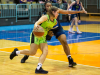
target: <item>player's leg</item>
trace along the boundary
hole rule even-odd
[[[29,55],[25,55],[21,60],[21,63],[25,63],[25,62],[29,57]],[[31,40],[33,38],[33,34],[32,33],[30,37],[32,36],[32,38],[30,38],[30,40],[31,43],[35,42],[33,41],[35,40]],[[51,36],[47,35],[46,38],[46,40],[50,40],[51,38]],[[52,33],[51,30],[50,33]]]
[[[79,34],[83,33],[80,31],[79,32],[78,25],[78,20],[76,16],[75,19],[75,24],[78,35]]]
[[[63,34],[59,36],[58,39],[62,45],[65,53],[67,55],[69,63],[69,67],[72,67],[76,65],[75,61],[74,63],[72,56],[71,58],[70,50],[68,44],[66,40],[66,36],[67,35]]]
[[[42,69],[42,65],[44,62],[48,53],[48,47],[47,43],[41,43],[40,46],[40,48],[42,52],[41,57],[40,55],[39,61],[37,67],[35,71],[35,73],[40,73],[47,74],[49,72]]]
[[[37,51],[38,47],[38,45],[33,43],[30,45],[30,50],[23,50],[19,51],[16,47],[14,50],[10,55],[10,59],[12,59],[19,54],[30,55],[35,55]]]
[[[77,14],[72,14],[71,17],[72,21],[71,19],[71,25],[69,31],[69,33],[74,33],[72,34],[76,33],[72,31],[74,30],[72,30],[75,22],[75,19],[74,19],[76,15]]]
[[[29,57],[29,55],[23,55],[25,56],[21,59],[21,63],[25,63],[25,62]]]
[[[23,55],[25,56],[21,59],[21,63],[25,63],[25,62],[29,57],[29,55]],[[32,32],[30,35],[30,44],[33,43],[34,43],[34,34]]]
[[[71,15],[69,15],[69,23],[71,19]]]
[[[71,58],[70,51],[68,44],[67,44],[65,32],[64,32],[62,27],[60,25],[59,28],[55,29],[53,32],[57,39],[59,40],[63,47],[65,53],[68,58],[69,62],[69,67],[72,67],[76,65],[76,63],[72,61],[74,60]]]
[[[74,25],[75,21],[73,17],[71,24],[69,31],[69,33],[73,33],[74,34],[75,33],[72,29]]]
[[[30,50],[24,50],[18,51],[18,49],[16,47],[14,50],[11,54],[10,57],[10,59],[12,59],[19,54],[30,55],[34,55],[36,52],[39,46],[38,38],[37,38],[32,34],[34,33],[31,33],[30,40]]]
[[[78,23],[81,23],[80,14],[79,12],[78,15],[78,19],[79,17]]]
[[[29,57],[29,55],[23,55],[25,56],[21,59],[21,63],[25,63],[25,62]],[[33,48],[34,50],[34,47]]]

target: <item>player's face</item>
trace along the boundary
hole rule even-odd
[[[47,3],[45,7],[48,12],[48,9],[52,6],[51,3]]]
[[[58,10],[52,14],[56,15],[55,16],[55,18],[56,20],[59,14],[59,11]]]

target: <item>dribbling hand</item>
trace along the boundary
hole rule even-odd
[[[34,27],[34,31],[38,31],[38,29],[40,26],[39,25],[35,25]]]

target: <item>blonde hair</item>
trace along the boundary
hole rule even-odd
[[[59,9],[57,7],[53,6],[51,7],[50,7],[47,13],[50,17],[51,16],[55,17],[55,14],[54,16],[53,11],[55,12]]]

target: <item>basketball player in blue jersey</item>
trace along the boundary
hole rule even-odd
[[[83,3],[79,1],[81,0],[77,0],[73,2],[72,2],[70,6],[69,6],[67,10],[69,10],[70,7],[72,7],[72,10],[75,11],[80,11],[82,7],[82,10],[84,10],[86,14],[87,13],[84,8],[82,4]],[[71,15],[72,21],[71,26],[69,32],[70,33],[76,33],[74,32],[73,31],[72,29],[75,22],[76,29],[78,34],[81,34],[83,32],[79,31],[78,26],[78,21],[77,16],[79,15],[75,14],[73,14]]]
[[[57,19],[58,24],[56,26],[57,27],[56,29],[52,29],[51,31],[49,31],[49,33],[48,33],[49,35],[47,35],[47,40],[50,40],[53,35],[54,34],[55,37],[60,41],[61,44],[61,43],[64,49],[65,54],[67,55],[69,62],[69,67],[72,67],[76,65],[76,63],[73,61],[72,57],[71,57],[70,50],[66,40],[66,36],[65,33],[62,27],[60,24],[59,17]],[[51,2],[49,2],[49,1],[45,2],[44,6],[45,6],[45,9],[44,9],[43,15],[46,14],[48,12],[48,10],[52,5]],[[62,10],[62,9],[59,9],[59,13],[61,13],[61,14],[75,14],[75,13],[78,13],[77,11],[67,11],[67,10]],[[28,59],[29,56],[26,55],[22,58],[21,63],[25,63],[25,61]],[[79,13],[85,13],[80,11]],[[58,26],[58,27],[57,26]]]

